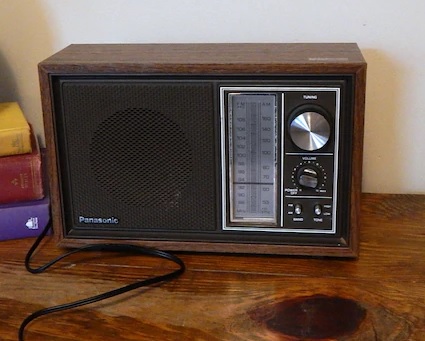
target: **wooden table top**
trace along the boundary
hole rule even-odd
[[[360,258],[355,260],[295,257],[206,254],[179,254],[186,264],[187,271],[177,279],[163,284],[137,290],[108,300],[72,310],[44,316],[30,323],[25,334],[25,340],[197,340],[210,341],[235,340],[425,340],[425,196],[405,195],[362,194],[362,205]],[[33,239],[0,242],[0,340],[17,340],[17,331],[22,320],[36,310],[98,294],[143,278],[168,272],[175,267],[165,260],[141,256],[123,256],[107,253],[92,253],[73,256],[43,273],[36,275],[26,272],[23,261]],[[36,254],[34,265],[41,264],[62,253],[49,238]]]

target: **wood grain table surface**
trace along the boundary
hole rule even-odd
[[[28,325],[24,340],[203,340],[207,341],[238,340],[425,340],[425,195],[362,194],[362,204],[360,257],[356,260],[297,257],[179,253],[187,268],[184,274],[176,280],[135,291],[90,305],[41,317]],[[30,274],[24,268],[24,258],[34,239],[0,242],[0,340],[17,340],[18,329],[23,319],[36,310],[84,298],[142,279],[168,272],[176,267],[166,260],[143,256],[130,256],[96,252],[75,255],[41,274]],[[48,237],[36,254],[33,264],[39,265],[64,252]]]

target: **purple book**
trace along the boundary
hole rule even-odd
[[[48,194],[44,199],[23,202],[10,204],[0,204],[0,240],[21,239],[19,238],[35,237],[39,235],[48,223],[50,218],[50,200]]]

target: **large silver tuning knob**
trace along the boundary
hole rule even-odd
[[[289,133],[292,140],[297,147],[307,151],[313,151],[321,148],[328,142],[330,135],[330,125],[327,119],[320,113],[313,111],[305,111],[295,116],[289,124]]]

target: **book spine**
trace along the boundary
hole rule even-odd
[[[47,225],[50,219],[50,211],[48,198],[37,201],[26,202],[25,204],[7,205],[0,205],[0,240],[5,240],[25,238],[38,236]]]
[[[42,178],[41,159],[39,154],[28,154],[24,155],[10,156],[0,160],[0,203],[9,203],[21,201],[39,199],[43,198],[43,189]]]
[[[17,129],[15,130],[0,131],[0,156],[14,155],[19,154],[23,154],[30,153],[32,149],[29,129]]]

